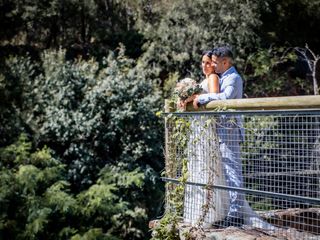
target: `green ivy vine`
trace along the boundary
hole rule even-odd
[[[179,184],[168,182],[166,184],[166,210],[164,215],[156,226],[152,234],[152,240],[158,240],[162,239],[171,240],[179,239],[178,224],[182,220],[184,192],[186,183],[188,178],[187,159],[187,149],[188,137],[190,134],[190,122],[187,118],[183,118],[170,114],[166,117],[166,121],[168,132],[166,155],[166,169],[164,173],[165,176],[171,178],[175,178],[178,171],[182,173],[178,179]],[[177,152],[177,149],[182,149],[182,152]]]
[[[188,171],[188,163],[190,155],[188,152],[188,145],[190,142],[190,136],[192,133],[194,127],[200,127],[201,130],[199,135],[193,140],[192,144],[196,144],[200,139],[204,139],[208,137],[207,141],[212,142],[211,146],[208,150],[209,157],[213,160],[213,164],[217,164],[217,162],[221,156],[218,142],[218,137],[215,129],[210,136],[204,135],[206,131],[210,128],[214,129],[219,124],[214,116],[207,117],[202,115],[199,120],[193,117],[195,116],[182,116],[178,114],[168,114],[165,119],[166,123],[166,149],[165,156],[166,162],[165,171],[163,175],[168,178],[175,179],[179,176],[178,181],[180,183],[166,182],[166,209],[164,215],[155,226],[152,233],[152,240],[160,240],[164,239],[169,240],[173,240],[180,239],[179,234],[179,223],[182,223],[183,219],[183,213],[185,189],[187,181],[189,176]],[[206,217],[212,204],[214,193],[212,186],[215,180],[215,176],[219,175],[214,168],[210,166],[207,186],[203,188],[207,191],[205,202],[202,207],[202,212],[196,224],[192,227],[182,233],[185,239],[194,239],[194,236],[204,235],[203,226]],[[231,118],[230,121],[235,123],[235,119]],[[219,108],[215,111],[227,110]]]

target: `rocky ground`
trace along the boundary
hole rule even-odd
[[[209,227],[205,228],[196,228],[184,223],[179,223],[179,235],[181,240],[320,240],[320,208],[314,208],[302,209],[296,208],[294,209],[278,210],[272,211],[258,212],[259,215],[266,221],[277,227],[277,230],[272,231],[268,231],[245,226],[238,228],[234,227],[222,228]],[[151,222],[150,228],[153,228],[158,221],[157,220]]]
[[[197,229],[193,228],[189,225],[181,224],[179,228],[179,234],[181,240],[281,240],[320,240],[320,235],[315,235],[308,233],[304,232],[300,232],[294,229],[280,229],[276,231],[272,232],[264,231],[258,229],[254,229],[247,227],[238,228],[234,227],[230,227],[222,229],[211,228],[203,229]]]

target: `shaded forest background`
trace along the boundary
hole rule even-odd
[[[186,77],[202,79],[200,65],[201,52],[222,44],[230,44],[235,50],[237,67],[244,77],[246,97],[257,97],[313,94],[313,83],[307,61],[297,50],[308,47],[315,53],[320,53],[320,0],[250,0],[242,1],[226,0],[222,2],[217,0],[79,0],[39,0],[0,0],[0,216],[0,239],[148,239],[150,235],[147,226],[148,221],[162,215],[164,189],[159,177],[164,166],[163,145],[163,122],[156,113],[162,110],[164,99],[168,97],[177,80]]]

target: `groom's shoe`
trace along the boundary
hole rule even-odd
[[[214,222],[212,225],[215,227],[223,227],[223,228],[232,226],[237,227],[241,227],[244,223],[244,222],[243,218],[231,216],[227,216],[226,218],[220,221]]]

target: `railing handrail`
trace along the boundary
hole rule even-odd
[[[218,100],[212,101],[196,110],[195,110],[190,102],[187,107],[187,112],[198,111],[206,111],[215,110],[220,108],[223,109],[246,110],[271,110],[294,109],[309,109],[320,108],[320,95],[307,95],[303,96],[276,97],[252,98],[235,99],[223,100]],[[175,111],[175,107],[173,103],[170,104],[169,101],[166,101],[165,112],[171,112]]]

